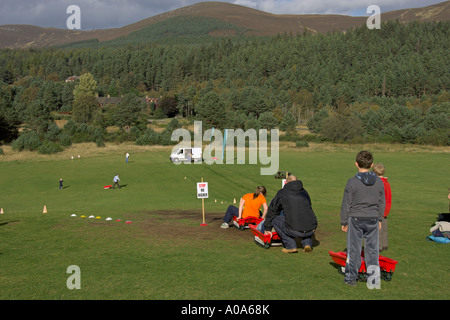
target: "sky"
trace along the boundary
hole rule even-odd
[[[67,12],[68,7],[74,5],[78,6],[80,10],[79,29],[88,30],[120,27],[166,12],[203,1],[199,0],[30,0],[0,0],[0,25],[13,24],[27,24],[45,27],[67,28],[67,20],[74,22],[72,18],[74,11]],[[241,5],[276,14],[339,14],[357,16],[370,16],[366,9],[371,5],[378,5],[382,12],[408,8],[422,7],[442,2],[445,0],[260,0],[229,0],[221,1]]]

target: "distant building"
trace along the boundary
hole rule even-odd
[[[158,105],[159,99],[157,98],[149,98],[147,95],[146,98],[139,98],[141,99],[145,99],[147,104],[155,103],[156,107],[158,107]]]
[[[80,77],[78,76],[72,76],[68,77],[65,81],[66,83],[69,82],[74,82],[80,79]]]

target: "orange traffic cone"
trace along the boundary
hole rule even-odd
[[[43,210],[43,214],[46,214],[47,213],[47,209],[45,204]]]
[[[236,199],[234,197],[233,203],[236,204]]]

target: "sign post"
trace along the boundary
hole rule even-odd
[[[285,179],[282,179],[282,187],[283,189],[287,181],[288,175],[290,173],[286,172],[285,177]]]
[[[201,198],[202,200],[202,207],[203,223],[199,225],[201,226],[206,226],[205,219],[204,198],[208,198],[208,184],[207,182],[203,182],[203,178],[201,178],[201,182],[199,183],[197,183],[197,198]]]

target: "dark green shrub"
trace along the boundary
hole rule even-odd
[[[51,123],[46,133],[45,134],[45,138],[46,140],[56,142],[59,138],[61,131],[55,123]]]
[[[313,133],[319,133],[321,132],[322,124],[323,120],[324,120],[329,117],[329,113],[328,108],[323,108],[317,112],[314,113],[313,117],[308,120],[307,125],[308,129]]]
[[[25,131],[15,140],[13,141],[12,145],[12,149],[17,151],[28,150],[33,151],[37,150],[40,146],[41,142],[36,132],[34,131]]]
[[[323,137],[334,142],[347,142],[362,134],[362,124],[360,119],[355,116],[351,115],[338,114],[334,114],[329,117],[323,120],[321,130],[320,132]]]
[[[147,128],[142,135],[137,138],[136,140],[136,144],[139,145],[153,145],[158,144],[158,135],[153,129],[149,128]]]
[[[49,141],[44,141],[40,147],[38,149],[38,153],[41,154],[52,154],[60,152],[64,150],[59,144]]]
[[[296,142],[296,147],[298,148],[309,147],[309,145],[308,141],[304,140],[300,140]]]
[[[59,138],[60,144],[61,146],[66,147],[71,146],[72,144],[71,138],[70,135],[66,134],[67,133],[62,133]]]
[[[102,137],[100,137],[96,139],[96,143],[97,147],[105,147],[105,144]]]

